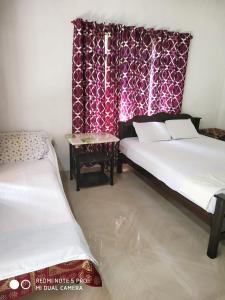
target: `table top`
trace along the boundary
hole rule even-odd
[[[72,134],[68,134],[65,136],[67,141],[72,145],[75,146],[79,146],[87,144],[94,144],[111,143],[118,142],[119,140],[117,137],[109,133],[76,133]]]

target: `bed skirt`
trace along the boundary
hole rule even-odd
[[[84,283],[90,286],[94,287],[98,287],[102,286],[101,278],[93,263],[88,260],[78,260],[64,263],[63,263],[36,271],[4,280],[0,281],[0,300],[8,300],[17,299],[24,296],[40,290],[53,290],[57,285],[65,283],[69,284],[75,289],[71,289],[73,290],[79,289],[79,286]],[[10,286],[10,282],[15,278],[19,283],[19,287],[16,289],[12,289]]]

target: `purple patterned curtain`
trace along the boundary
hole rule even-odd
[[[180,113],[181,109],[183,94],[188,54],[189,46],[191,38],[190,34],[171,32],[165,31],[157,31],[154,33],[150,76],[150,84],[149,89],[150,93],[149,98],[148,116],[159,112],[165,112],[173,114]]]
[[[100,132],[105,131],[104,123],[105,107],[105,48],[105,42],[104,25],[93,22],[89,22],[78,19],[73,21],[74,27],[73,49],[72,84],[72,126],[73,132]]]
[[[107,87],[111,90],[109,94],[111,98],[111,102],[117,103],[118,111],[118,117],[120,121],[123,121],[133,117],[135,115],[145,115],[148,113],[149,95],[149,84],[151,64],[152,45],[151,32],[141,27],[129,27],[121,25],[113,25],[108,26],[108,32],[110,33],[109,40],[109,45],[107,77]]]
[[[110,132],[117,135],[119,120],[126,120],[131,118],[135,115],[151,115],[159,112],[180,113],[181,107],[189,46],[191,35],[187,34],[165,31],[157,31],[153,29],[147,29],[113,24],[105,25],[78,19],[73,21],[74,27],[73,52],[73,94],[72,98],[73,108],[73,132]]]

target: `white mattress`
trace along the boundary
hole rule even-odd
[[[76,222],[73,216],[64,193],[59,173],[57,161],[54,149],[49,142],[50,151],[47,156],[43,159],[31,162],[20,162],[2,165],[0,167],[0,274],[0,280],[19,275],[73,260],[79,260],[88,259],[96,263],[90,252],[89,248],[80,227]]]
[[[138,138],[126,138],[120,141],[120,151],[137,164],[162,181],[171,188],[184,196],[208,212],[214,213],[216,200],[214,195],[221,192],[225,193],[225,142],[200,135],[199,138],[186,139],[147,143],[143,144],[139,143]]]

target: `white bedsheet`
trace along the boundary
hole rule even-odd
[[[120,151],[125,154],[128,158],[152,174],[171,188],[184,196],[208,212],[214,213],[216,200],[214,195],[221,192],[225,193],[225,142],[200,135],[199,138],[155,142],[140,144],[137,138],[126,138],[120,141]]]
[[[75,221],[64,193],[59,173],[57,161],[54,149],[49,143],[50,150],[47,156],[43,159],[32,162],[20,162],[2,165],[0,167],[0,280],[19,275],[72,260],[79,260],[88,259],[97,264],[90,251],[80,227]]]

